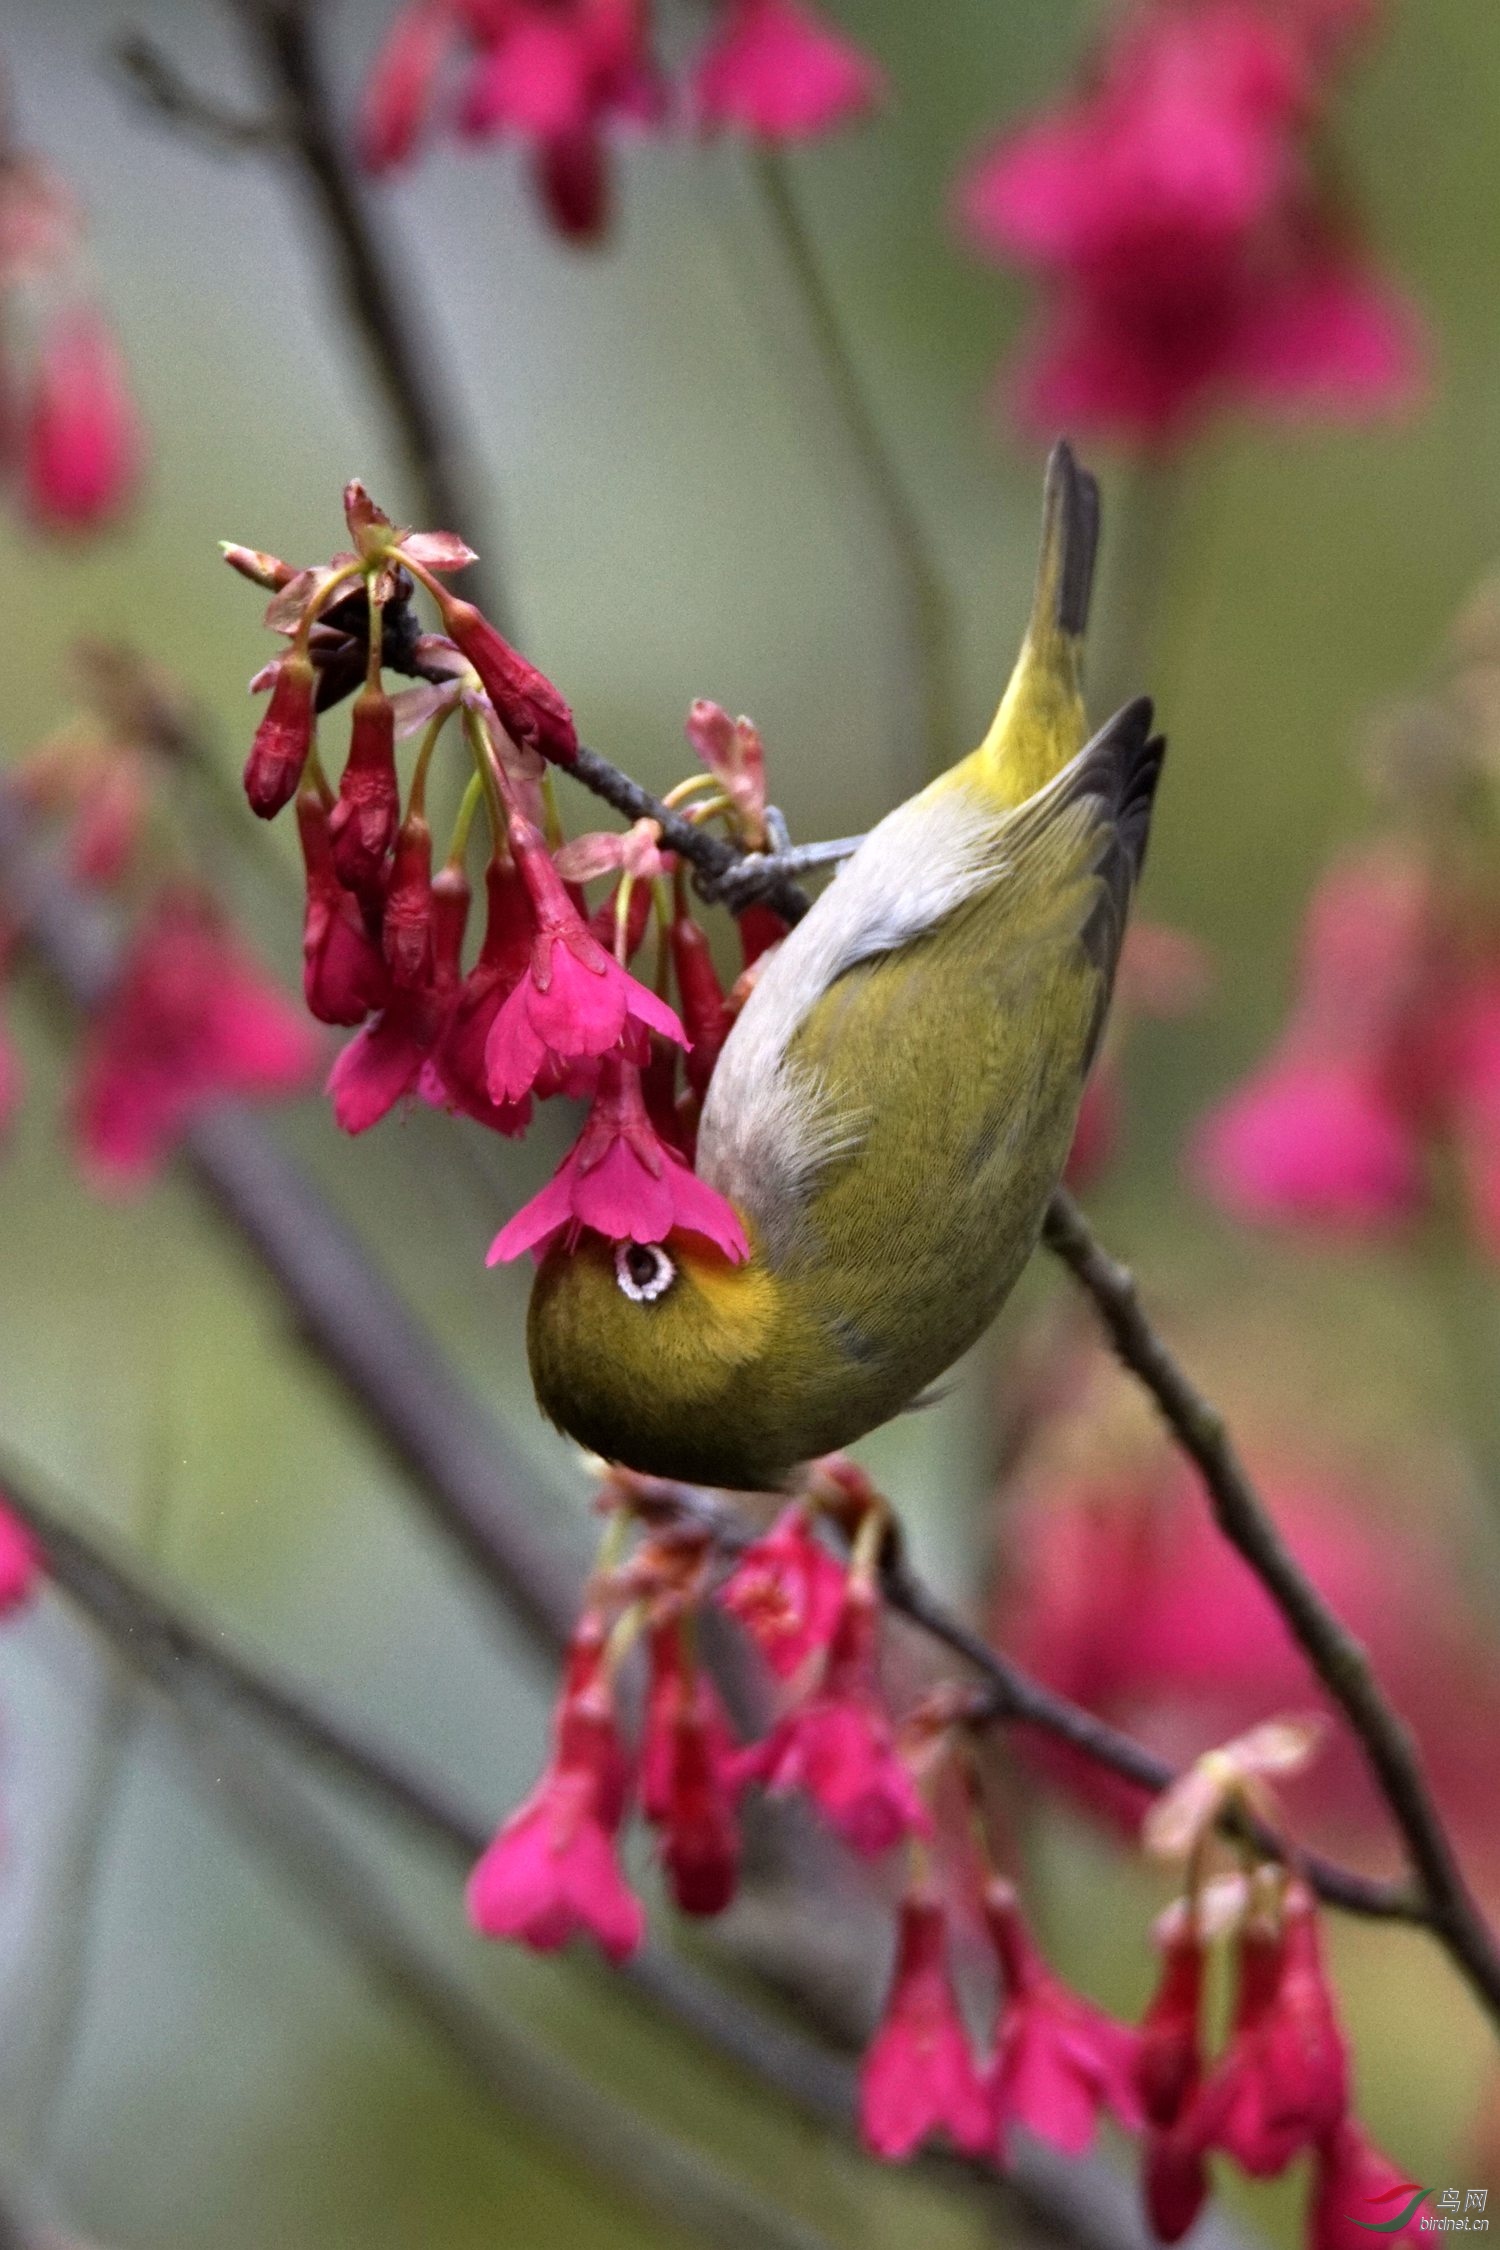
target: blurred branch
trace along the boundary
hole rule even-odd
[[[192,133],[220,152],[243,153],[282,147],[286,136],[277,117],[260,117],[237,111],[194,88],[171,61],[142,34],[130,32],[115,43],[115,59],[129,87],[156,115],[177,127]]]
[[[426,524],[460,531],[473,526],[481,484],[477,462],[458,434],[460,423],[447,406],[435,354],[424,348],[427,320],[410,306],[396,262],[338,133],[332,96],[318,51],[313,0],[228,0],[250,40],[274,104],[268,118],[245,117],[191,87],[168,57],[139,34],[126,40],[117,52],[133,88],[168,125],[195,132],[220,148],[266,155],[292,167],[322,232],[340,302],[365,350],[410,479],[413,504]],[[492,563],[488,572],[472,565],[469,582],[474,597],[502,629],[510,633],[509,604]]]
[[[188,1719],[221,1729],[226,1720],[264,1724],[276,1738],[301,1750],[364,1799],[469,1865],[488,1841],[485,1825],[364,1734],[320,1711],[306,1696],[233,1650],[220,1631],[198,1626],[176,1602],[147,1584],[138,1569],[109,1554],[104,1534],[84,1531],[38,1495],[29,1473],[8,1457],[0,1465],[7,1502],[36,1535],[49,1576],[109,1639],[122,1659]],[[650,1942],[617,1973],[664,2017],[809,2116],[848,2132],[854,2115],[854,2076],[846,2061],[762,2011],[665,1946]],[[1001,2191],[1050,2230],[1049,2239],[1083,2250],[1133,2250],[1145,2241],[1129,2185],[1109,2165],[1060,2159],[1041,2146],[1026,2146]],[[1204,2250],[1246,2250],[1244,2239],[1219,2220],[1204,2221]],[[956,2174],[957,2161],[933,2156],[926,2168]],[[214,1773],[223,1772],[216,1748]]]
[[[926,777],[942,771],[955,755],[955,724],[950,695],[952,626],[946,589],[919,515],[875,417],[796,190],[785,152],[772,147],[753,148],[746,157],[773,240],[799,301],[827,389],[894,561],[909,628]]]
[[[1348,1630],[1297,1563],[1245,1471],[1219,1412],[1197,1392],[1150,1323],[1140,1304],[1133,1275],[1104,1251],[1071,1197],[1059,1190],[1049,1210],[1045,1239],[1090,1295],[1120,1360],[1149,1390],[1175,1439],[1203,1477],[1219,1528],[1265,1587],[1308,1660],[1354,1730],[1399,1831],[1421,1890],[1426,1921],[1496,2021],[1500,2023],[1500,1947],[1468,1888],[1408,1728],[1384,1698],[1362,1644]]]
[[[274,1282],[302,1337],[340,1384],[356,1410],[404,1467],[430,1517],[549,1657],[570,1626],[582,1580],[582,1564],[565,1556],[513,1481],[502,1429],[451,1372],[436,1346],[333,1211],[251,1115],[227,1104],[201,1119],[188,1134],[187,1156],[199,1183]],[[0,878],[8,910],[69,999],[86,1009],[97,1005],[110,989],[117,961],[110,917],[35,851],[26,815],[13,796],[0,788]]]
[[[222,1725],[204,1733],[184,1714],[183,1737],[216,1809],[223,1808],[249,1848],[268,1860],[359,1964],[370,1984],[425,2029],[485,2099],[555,2143],[672,2232],[685,2231],[714,2250],[829,2250],[825,2236],[782,2211],[550,2052],[532,2028],[500,2023],[455,1978],[423,1954],[374,1879],[306,1792],[265,1766]]]

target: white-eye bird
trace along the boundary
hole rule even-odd
[[[716,1065],[701,1118],[696,1169],[736,1207],[752,1249],[738,1266],[696,1235],[678,1234],[659,1246],[614,1245],[592,1235],[552,1248],[535,1277],[527,1340],[538,1402],[556,1424],[603,1457],[647,1473],[732,1488],[775,1489],[804,1460],[850,1443],[916,1401],[990,1323],[1029,1258],[1068,1154],[1083,1084],[1099,1040],[1164,753],[1147,699],[1130,702],[1088,743],[1079,669],[1098,531],[1097,487],[1060,443],[1049,461],[1035,607],[1014,673],[981,747],[882,820],[765,965]]]

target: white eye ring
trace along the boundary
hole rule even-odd
[[[671,1286],[676,1277],[677,1269],[673,1260],[660,1244],[644,1244],[628,1241],[615,1246],[615,1269],[619,1288],[632,1302],[649,1303],[661,1297]]]

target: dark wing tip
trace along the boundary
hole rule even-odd
[[[1153,731],[1154,709],[1151,698],[1142,696],[1125,705],[1098,733],[1079,758],[1078,788],[1100,798],[1104,813],[1104,833],[1096,871],[1101,890],[1081,936],[1084,947],[1100,972],[1102,986],[1097,1038],[1111,990],[1132,896],[1144,866],[1156,793],[1166,752],[1166,737]]]

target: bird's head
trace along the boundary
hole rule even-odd
[[[702,1236],[676,1230],[661,1243],[611,1242],[592,1232],[554,1243],[536,1273],[528,1322],[528,1351],[537,1400],[552,1421],[591,1450],[642,1472],[693,1482],[756,1487],[768,1474],[756,1439],[774,1386],[776,1354],[796,1347],[781,1317],[785,1292],[751,1236],[750,1257],[736,1263]]]

